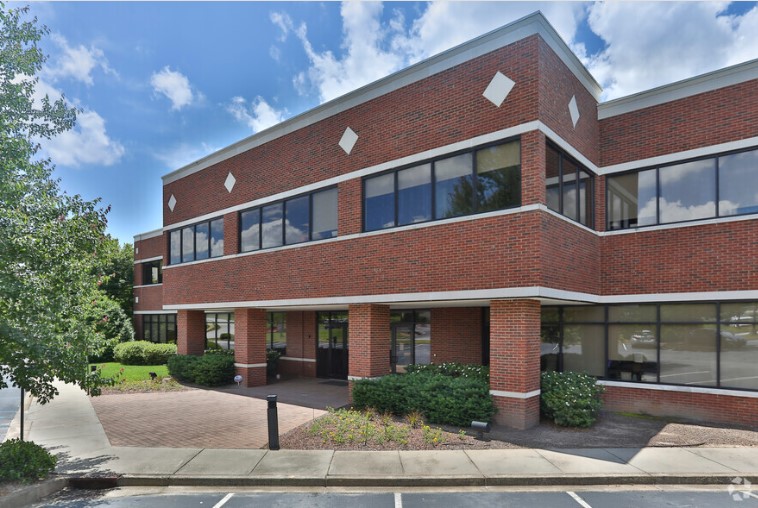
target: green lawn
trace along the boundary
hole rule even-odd
[[[117,375],[123,367],[123,373],[120,378],[127,382],[149,380],[151,379],[149,373],[155,372],[159,378],[168,376],[168,370],[166,365],[138,366],[125,365],[115,362],[110,362],[106,363],[102,363],[90,364],[96,366],[101,369],[101,376],[105,378]]]

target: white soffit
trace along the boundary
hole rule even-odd
[[[251,136],[163,176],[163,184],[166,185],[254,148],[396,90],[531,36],[538,35],[543,39],[597,101],[601,92],[600,86],[541,13],[537,12],[436,55],[344,95]]]
[[[136,244],[136,242],[145,240],[163,235],[163,228],[155,230],[134,235],[134,240]]]
[[[598,105],[598,119],[601,120],[669,102],[752,80],[758,79],[758,59],[750,61],[662,86],[635,94],[606,102]]]

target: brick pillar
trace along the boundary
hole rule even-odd
[[[259,309],[235,309],[235,373],[243,376],[243,384],[247,387],[266,385],[266,338],[267,326],[266,311]]]
[[[540,355],[540,302],[535,300],[492,300],[490,304],[490,389],[499,412],[495,415],[496,423],[519,429],[531,428],[539,423]]]
[[[203,356],[205,347],[205,335],[206,331],[205,324],[205,313],[202,311],[180,310],[177,313],[177,353],[181,355],[192,355]]]
[[[390,373],[390,311],[388,306],[368,304],[349,305],[349,328],[348,332],[349,344],[349,361],[348,378],[351,382],[356,379],[381,377]]]

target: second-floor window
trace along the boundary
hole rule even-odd
[[[162,264],[161,260],[156,260],[142,264],[143,274],[142,285],[162,284]]]
[[[224,252],[224,229],[223,218],[210,220],[177,229],[170,232],[170,265],[222,256]]]
[[[593,178],[591,173],[565,154],[551,145],[547,145],[546,158],[546,189],[547,207],[571,219],[589,227],[593,227],[593,219],[594,197]]]

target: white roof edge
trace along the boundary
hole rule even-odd
[[[598,116],[599,120],[662,104],[702,93],[719,89],[752,80],[758,79],[758,59],[755,59],[665,85],[624,97],[605,102],[598,105]]]
[[[243,139],[163,176],[163,185],[168,184],[273,140],[413,83],[533,35],[540,35],[563,62],[597,101],[602,90],[600,86],[562,39],[539,10],[527,16],[435,55],[295,116],[267,129]]]
[[[163,227],[158,229],[147,232],[141,233],[134,235],[135,242],[145,240],[163,235]]]

